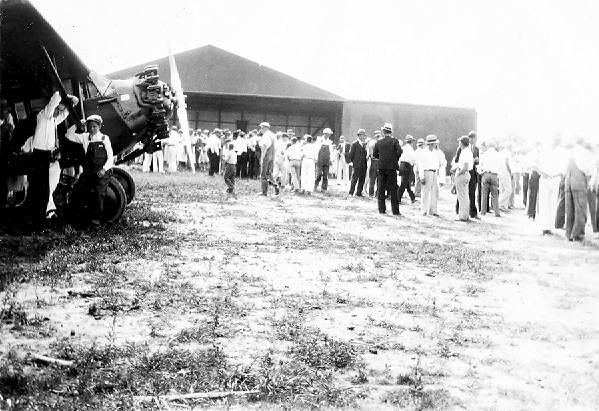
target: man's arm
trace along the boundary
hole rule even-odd
[[[103,139],[104,144],[107,154],[107,160],[103,167],[103,171],[107,171],[110,169],[114,166],[114,158],[112,146],[110,140],[108,136],[105,136],[104,141]]]
[[[71,141],[79,144],[83,144],[83,138],[85,137],[84,134],[76,133],[77,126],[76,125],[72,125],[67,131],[65,138]]]
[[[348,157],[348,163],[353,163],[354,158],[356,153],[356,143],[353,143],[350,148],[349,154]]]
[[[374,146],[373,151],[373,155],[372,153],[373,158],[378,159],[379,159],[379,152],[378,141]]]
[[[58,91],[55,91],[51,97],[49,102],[45,107],[43,110],[43,114],[47,119],[51,119],[53,117],[55,109],[57,108],[61,101],[61,97]]]

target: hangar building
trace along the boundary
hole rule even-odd
[[[183,87],[187,96],[188,118],[191,128],[212,129],[216,127],[223,128],[249,130],[256,128],[261,121],[269,121],[274,130],[293,128],[297,134],[318,134],[326,127],[333,129],[335,141],[342,135],[353,141],[359,128],[365,128],[368,134],[389,120],[394,124],[396,137],[403,138],[407,133],[419,138],[435,133],[441,141],[441,146],[448,155],[457,147],[456,138],[476,128],[476,113],[475,109],[349,100],[292,77],[211,45],[201,47],[176,54],[175,58]],[[170,78],[168,56],[109,74],[110,78],[125,78],[143,70],[145,66],[155,64],[159,66],[160,77],[168,82]]]

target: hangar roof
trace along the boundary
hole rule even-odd
[[[211,94],[242,95],[335,101],[344,101],[344,98],[272,69],[240,56],[211,45],[208,45],[174,55],[184,91]],[[131,76],[140,71],[147,65],[158,64],[160,78],[170,83],[170,72],[168,56],[159,59],[134,66],[109,74],[109,78],[122,78]]]

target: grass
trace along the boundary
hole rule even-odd
[[[264,209],[254,206],[253,198],[259,183],[243,181],[237,185],[238,199],[234,201],[224,195],[223,178],[183,175],[138,175],[138,196],[120,223],[88,233],[71,230],[34,236],[0,236],[0,290],[3,296],[0,317],[0,331],[17,339],[12,351],[0,353],[0,408],[33,409],[157,409],[163,405],[135,402],[132,396],[224,390],[259,390],[257,395],[226,400],[224,406],[230,405],[300,409],[361,407],[365,397],[395,406],[422,409],[455,405],[454,397],[434,384],[444,378],[443,373],[427,373],[418,366],[406,374],[398,374],[389,367],[379,375],[372,363],[384,361],[405,367],[406,356],[427,355],[437,359],[456,358],[461,344],[478,344],[476,337],[461,333],[476,331],[484,321],[474,312],[446,310],[448,300],[463,295],[476,298],[484,290],[480,284],[497,272],[500,253],[491,254],[460,244],[451,245],[428,241],[377,241],[338,231],[335,219],[325,219],[327,210],[355,215],[352,207],[335,203],[337,197],[298,198],[298,207],[315,208],[317,217],[295,215],[288,199],[261,199]],[[66,338],[53,320],[45,320],[39,309],[58,309],[64,301],[99,320],[93,323],[109,337],[92,340],[84,334]],[[313,255],[311,270],[301,270],[309,290],[290,282],[285,288],[277,282],[279,260],[291,263],[294,251]],[[41,353],[76,362],[74,369],[34,365],[24,354],[28,347],[19,336],[35,339]],[[50,304],[42,294],[35,307],[21,302],[18,291],[30,285],[44,287],[59,295]],[[443,296],[420,293],[429,281],[422,273],[429,272],[454,283]],[[117,322],[138,324],[142,336],[129,343],[116,326]],[[378,300],[378,292],[361,294],[376,287],[382,293],[391,289],[397,296],[391,301]],[[224,405],[213,401],[189,401],[179,403],[188,407]],[[330,257],[342,261],[330,270],[318,260]],[[263,234],[258,241],[248,241],[243,230]],[[371,312],[398,314],[401,319],[389,318]],[[458,319],[454,323],[444,322],[446,316]],[[350,216],[342,215],[342,221],[351,222]],[[349,317],[349,324],[335,322]]]

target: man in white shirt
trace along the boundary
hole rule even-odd
[[[236,135],[237,135],[233,142],[235,151],[237,156],[236,169],[236,176],[239,178],[247,178],[248,148],[248,141],[245,137],[245,133],[241,130],[237,130]]]
[[[412,191],[411,186],[413,179],[415,178],[414,173],[414,167],[416,159],[414,149],[416,142],[411,135],[407,135],[405,139],[405,143],[402,147],[403,151],[399,161],[399,174],[401,178],[401,183],[399,187],[398,198],[400,204],[405,190],[407,190],[409,196],[412,204],[416,201],[414,192]]]
[[[438,138],[434,135],[427,135],[426,140],[427,148],[420,154],[418,166],[420,179],[422,187],[422,205],[421,210],[424,216],[429,215],[438,216],[437,207],[439,192],[438,174],[440,166],[440,159],[435,147],[438,143]]]
[[[207,140],[206,145],[207,149],[207,153],[209,160],[209,176],[214,176],[214,174],[219,172],[219,163],[221,148],[221,138],[220,140],[221,133],[221,129],[214,129],[213,133],[210,134]]]
[[[496,217],[500,217],[498,196],[499,198],[499,179],[498,175],[502,165],[500,156],[496,149],[494,144],[488,143],[482,147],[485,151],[480,155],[479,170],[482,176],[481,179],[481,187],[482,191],[481,196],[481,206],[480,213],[483,217],[489,209],[488,201],[490,193],[492,203],[492,207]]]
[[[40,227],[45,221],[49,200],[58,184],[60,169],[58,162],[58,141],[56,129],[68,116],[67,107],[61,103],[61,96],[57,90],[51,97],[49,103],[37,115],[36,127],[32,142],[33,151],[32,158],[33,169],[28,176],[29,187],[28,192],[28,199],[31,221],[34,226]],[[79,102],[76,97],[68,95],[68,104],[75,105]],[[50,181],[50,168],[54,169],[52,181]]]
[[[416,182],[415,183],[414,193],[416,197],[421,197],[421,186],[419,168],[419,164],[420,158],[425,149],[425,143],[424,139],[420,138],[417,141],[417,146],[414,152],[415,161],[415,165],[414,170]]]
[[[267,121],[260,124],[260,132],[262,135],[260,139],[259,144],[261,151],[261,156],[260,160],[261,168],[261,176],[262,196],[268,196],[268,187],[273,186],[275,191],[275,195],[279,195],[279,188],[273,178],[273,172],[275,156],[275,150],[276,136],[270,129],[270,125]]]
[[[470,211],[470,206],[469,183],[471,178],[470,171],[472,170],[474,162],[472,151],[470,148],[470,140],[468,136],[463,136],[458,140],[460,143],[460,151],[459,158],[454,163],[453,167],[455,170],[455,184],[458,200],[458,221],[469,221]]]
[[[560,142],[556,139],[552,145],[548,145],[539,153],[538,171],[540,175],[538,192],[537,197],[537,210],[535,222],[538,224],[542,234],[551,234],[552,230],[555,225],[558,208],[560,188],[560,184],[566,170],[566,154],[564,150],[559,148]]]
[[[302,147],[295,136],[291,140],[291,145],[287,149],[285,155],[289,163],[292,179],[292,183],[294,192],[299,193],[301,188],[300,186],[301,170],[301,161],[303,156]]]
[[[565,177],[565,212],[566,216],[565,227],[565,236],[570,241],[583,241],[585,234],[585,228],[587,216],[588,198],[588,193],[590,182],[594,179],[594,175],[597,170],[592,157],[589,151],[581,141],[572,150],[569,156],[567,166]]]

